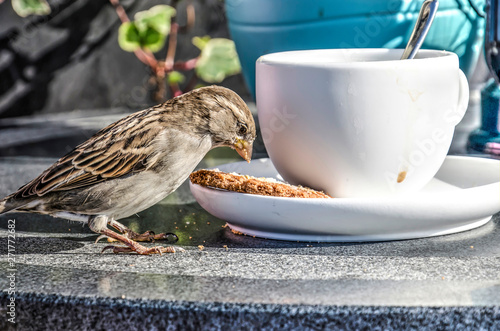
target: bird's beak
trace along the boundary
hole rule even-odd
[[[250,162],[252,153],[252,144],[247,141],[242,139],[238,139],[234,144],[233,147],[237,152],[240,156],[248,162]]]

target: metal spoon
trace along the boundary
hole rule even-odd
[[[434,18],[438,8],[439,2],[438,0],[426,0],[423,4],[420,10],[418,18],[413,31],[406,47],[400,60],[409,59],[413,59],[416,54],[420,48],[429,30]]]

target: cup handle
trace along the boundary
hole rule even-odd
[[[457,105],[455,110],[453,116],[454,125],[457,125],[463,118],[468,107],[469,99],[469,85],[466,77],[462,70],[459,69],[459,96]]]

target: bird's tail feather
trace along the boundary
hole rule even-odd
[[[10,199],[7,197],[2,200],[0,200],[0,214],[6,213],[7,212],[12,211],[25,205],[26,205],[28,201],[22,201]]]
[[[0,203],[0,214],[4,213],[4,212],[8,211],[6,207],[6,202],[5,200],[1,200]]]

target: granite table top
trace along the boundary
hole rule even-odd
[[[158,256],[116,255],[108,252],[101,254],[105,241],[93,243],[98,236],[79,223],[37,215],[14,213],[0,216],[0,266],[1,308],[0,329],[69,329],[73,330],[114,329],[221,329],[415,329],[419,328],[446,329],[500,329],[500,214],[494,215],[491,221],[479,228],[456,234],[431,238],[388,242],[358,243],[309,243],[268,240],[232,233],[223,220],[211,216],[198,205],[185,182],[176,192],[157,205],[122,222],[136,231],[175,232],[180,238],[175,245],[184,248],[184,252]],[[0,159],[0,195],[4,196],[34,177],[52,163],[55,159],[31,157],[5,157]],[[9,220],[15,220],[15,256],[8,256],[9,250]],[[15,312],[16,325],[8,321],[12,308]],[[213,166],[213,160],[207,159],[199,167]],[[15,308],[8,307],[13,297],[12,288],[15,292]]]

